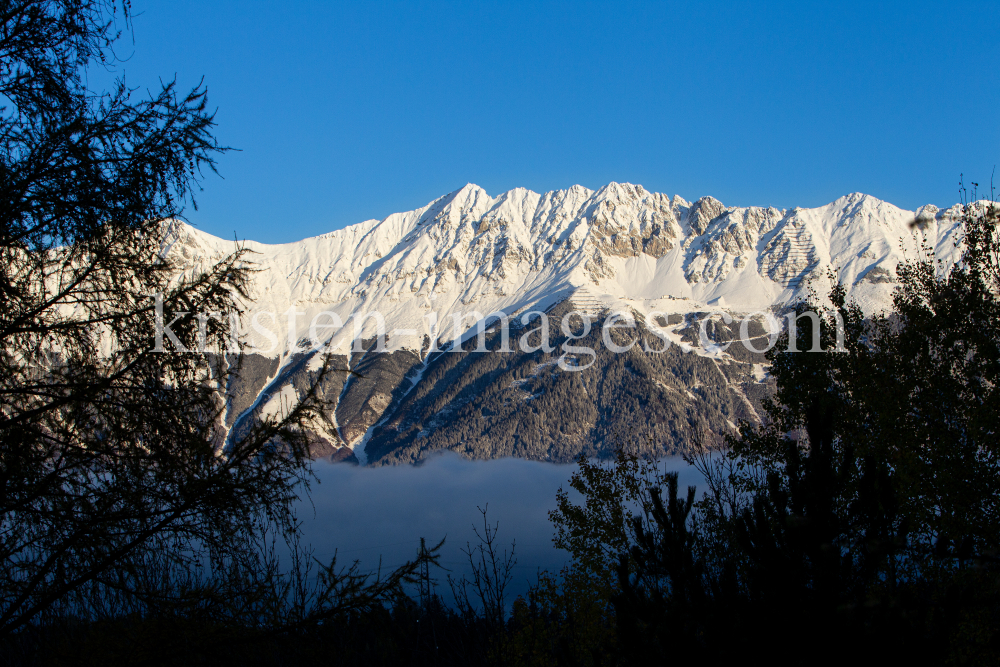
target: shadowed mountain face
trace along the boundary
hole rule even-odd
[[[421,362],[417,354],[409,350],[401,350],[389,353],[380,353],[370,349],[375,345],[369,345],[369,351],[356,356],[352,368],[358,375],[349,378],[337,406],[337,416],[341,437],[348,443],[357,442],[364,437],[369,428],[381,419],[389,408],[398,405],[406,391],[411,387]]]
[[[240,326],[250,349],[229,386],[225,424],[231,438],[245,432],[255,418],[292,405],[310,384],[321,361],[314,348],[328,349],[336,367],[352,371],[336,374],[318,389],[331,406],[315,433],[314,455],[373,464],[415,462],[438,450],[451,450],[473,458],[520,457],[564,462],[580,454],[601,455],[622,444],[638,444],[657,455],[686,451],[695,443],[711,445],[741,421],[756,421],[761,398],[769,392],[764,359],[736,343],[726,351],[707,349],[699,341],[697,323],[707,314],[781,313],[810,290],[823,295],[836,280],[867,313],[890,308],[898,262],[931,249],[945,262],[955,261],[961,208],[905,211],[867,195],[851,194],[819,208],[730,207],[708,196],[693,202],[614,182],[596,191],[578,186],[541,195],[519,188],[495,197],[471,184],[419,208],[295,243],[271,246],[248,242],[258,267],[247,312],[264,316],[269,335],[247,321]],[[501,352],[498,332],[490,337],[491,353],[472,352],[472,342],[449,350],[450,341],[503,313],[519,326],[522,316],[541,311],[554,318],[549,335],[553,350],[522,350],[516,342],[523,332],[511,330],[513,352]],[[231,252],[234,244],[172,222],[163,251],[185,272],[196,272]],[[596,352],[570,361],[587,369],[567,369],[559,320],[571,308],[594,315],[593,330],[575,344]],[[611,312],[633,316],[636,328],[612,334],[640,339],[629,351],[611,352],[603,340],[601,326]],[[673,330],[667,350],[649,327],[659,321]],[[721,343],[739,327],[713,334]]]
[[[317,433],[315,456],[375,465],[414,463],[443,450],[474,459],[512,457],[567,463],[580,455],[607,456],[620,446],[636,447],[656,456],[689,452],[696,444],[714,446],[741,421],[759,422],[760,401],[773,390],[764,370],[764,355],[750,352],[737,341],[715,359],[698,347],[698,323],[706,313],[660,317],[659,326],[670,327],[680,342],[667,345],[639,319],[630,327],[603,331],[607,316],[594,318],[588,335],[571,340],[559,328],[563,316],[577,306],[566,300],[546,313],[551,324],[547,340],[551,350],[522,351],[518,342],[523,336],[528,349],[543,348],[539,318],[510,330],[509,352],[502,351],[502,335],[495,325],[485,338],[485,351],[476,351],[476,338],[468,339],[462,347],[426,353],[423,358],[408,350],[378,352],[370,339],[364,352],[332,358],[335,365],[353,370],[357,375],[338,374],[322,390],[335,405],[337,432]],[[310,363],[316,355],[299,354],[277,371],[268,386],[303,389],[311,379]],[[727,327],[713,322],[706,329],[712,339],[724,344],[738,334],[738,323]],[[275,400],[269,395],[239,419],[232,433],[239,435],[253,416]],[[764,329],[754,320],[749,329],[755,345],[763,347]],[[564,344],[592,349],[594,354],[563,355]],[[569,320],[574,337],[583,334],[583,322],[575,314]],[[602,337],[607,336],[617,346],[628,351],[612,352]],[[233,393],[231,405],[246,405],[247,398]],[[245,388],[252,392],[262,381],[246,378]],[[264,368],[263,361],[257,360],[249,368]]]
[[[724,361],[684,352],[675,344],[660,352],[664,343],[639,323],[634,329],[608,332],[621,348],[637,341],[627,352],[613,353],[601,343],[603,318],[594,323],[590,334],[571,343],[593,349],[596,355],[580,355],[569,361],[590,366],[582,370],[563,370],[558,362],[568,338],[560,333],[549,337],[555,352],[474,352],[469,342],[462,352],[443,352],[431,357],[419,384],[390,409],[372,431],[366,447],[367,460],[374,464],[415,462],[438,450],[450,450],[476,460],[509,457],[567,462],[582,454],[589,456],[607,456],[620,446],[633,446],[658,456],[688,452],[696,442],[711,445],[741,421],[759,421],[760,400],[771,392],[767,380],[754,373],[754,363],[762,364],[763,355],[737,353]],[[560,318],[569,304],[562,304],[549,314]],[[488,345],[495,351],[500,345],[495,336]],[[540,333],[531,340],[537,346]]]

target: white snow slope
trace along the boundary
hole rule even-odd
[[[455,314],[465,316],[459,330],[469,330],[477,319],[497,310],[509,314],[544,309],[565,298],[588,307],[630,308],[637,313],[724,310],[738,314],[783,306],[812,288],[823,295],[830,285],[827,274],[831,269],[867,313],[889,308],[898,262],[919,257],[924,242],[945,262],[955,261],[959,206],[942,212],[930,205],[909,212],[867,195],[854,193],[819,208],[783,210],[753,207],[728,207],[708,196],[695,202],[646,191],[642,186],[612,183],[596,191],[579,186],[541,194],[520,188],[492,197],[472,183],[415,210],[364,222],[320,236],[278,246],[246,241],[260,272],[255,275],[253,312],[271,311],[257,321],[278,336],[274,349],[264,337],[250,330],[248,338],[270,355],[279,355],[309,336],[309,325],[337,323],[323,312],[332,313],[346,324],[341,330],[318,328],[314,340],[331,343],[331,349],[347,350],[355,335],[351,318],[378,311],[385,319],[390,349],[420,349],[436,314],[439,337],[451,339]],[[189,271],[213,263],[234,249],[234,244],[178,222],[172,224],[168,252]],[[375,316],[363,320],[362,337],[370,337],[378,325]],[[925,223],[918,231],[909,225],[917,216]],[[296,330],[289,338],[289,308]]]

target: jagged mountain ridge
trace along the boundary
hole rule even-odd
[[[867,312],[889,307],[897,262],[918,255],[921,242],[930,245],[946,262],[955,259],[956,209],[941,211],[930,205],[911,213],[867,195],[851,194],[820,208],[728,207],[708,196],[691,203],[628,184],[612,183],[594,192],[580,186],[542,194],[519,188],[494,197],[471,184],[415,210],[365,222],[296,243],[269,245],[247,242],[259,267],[251,310],[273,312],[277,344],[272,350],[260,336],[249,336],[264,349],[253,378],[230,388],[232,412],[226,419],[233,428],[264,406],[258,397],[280,395],[293,399],[310,367],[308,352],[289,349],[308,334],[309,323],[321,312],[332,312],[346,324],[329,342],[351,368],[365,367],[372,381],[346,381],[328,389],[337,396],[336,420],[339,430],[325,441],[332,449],[340,438],[361,453],[370,446],[382,459],[393,460],[389,443],[402,446],[398,436],[376,427],[380,422],[401,424],[399,411],[423,393],[443,361],[426,358],[426,336],[451,338],[451,316],[476,311],[480,317],[498,309],[509,314],[548,309],[567,300],[596,314],[606,309],[631,311],[642,317],[654,311],[677,315],[723,309],[734,313],[778,309],[812,288],[824,293],[831,270]],[[720,376],[720,394],[734,393],[717,404],[711,426],[721,431],[749,415],[743,382],[762,384],[759,360],[746,360],[743,375],[703,368],[701,376]],[[234,245],[176,222],[165,250],[190,270],[223,257]],[[385,318],[389,355],[349,354],[354,335],[350,315],[377,311]],[[515,436],[483,448],[484,456],[519,455],[546,459],[545,445],[521,446]],[[528,362],[521,357],[501,368],[492,361],[469,361],[465,372],[499,376]],[[645,379],[652,386],[680,386],[694,375],[667,378],[668,368],[635,360],[639,366],[660,369]],[[590,416],[594,435],[575,452],[601,449],[593,439],[608,431],[604,415]],[[429,449],[462,445],[469,456],[480,455],[464,440],[442,437]],[[501,414],[493,407],[482,408],[475,419],[485,420],[474,438],[490,438],[486,414]],[[594,372],[623,374],[618,361],[604,360]],[[686,407],[673,416],[696,424],[704,415]],[[295,333],[289,340],[286,311],[299,311]],[[442,417],[427,417],[437,430],[447,429],[448,405]],[[363,340],[373,336],[377,322],[368,318],[360,332]],[[466,380],[450,371],[446,395]],[[562,444],[557,459],[572,455],[573,446]],[[927,223],[915,231],[908,225],[918,215]],[[476,403],[469,396],[454,399],[465,406]],[[433,312],[442,326],[435,331],[429,320]],[[460,331],[475,324],[472,316],[462,321]],[[424,450],[395,460],[416,460]],[[413,432],[433,441],[425,427]],[[548,364],[548,359],[532,359],[531,364]]]
[[[325,235],[279,246],[247,242],[260,269],[254,308],[283,313],[292,305],[304,312],[299,325],[303,333],[316,313],[328,310],[347,320],[352,312],[383,312],[390,329],[411,329],[420,333],[397,338],[393,346],[421,349],[425,314],[433,309],[444,322],[454,311],[515,311],[529,307],[547,307],[583,288],[608,305],[619,303],[643,312],[650,309],[689,310],[713,305],[721,297],[728,308],[746,312],[788,302],[802,292],[809,278],[822,279],[831,266],[867,310],[889,307],[895,266],[907,253],[915,257],[919,241],[907,225],[919,214],[934,220],[920,233],[945,260],[954,257],[955,216],[930,206],[911,213],[866,195],[852,194],[819,208],[784,210],[754,207],[728,207],[708,196],[693,203],[644,190],[641,186],[613,183],[595,192],[579,186],[540,195],[520,187],[493,198],[480,188],[470,184],[419,209],[357,224]],[[175,226],[169,250],[191,265],[213,261],[233,249],[233,244],[180,223]],[[285,343],[285,321],[276,323]],[[364,333],[373,332],[375,324],[369,320]]]

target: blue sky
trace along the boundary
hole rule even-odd
[[[959,173],[986,186],[1000,157],[1000,42],[996,39],[997,5],[990,3],[695,3],[587,3],[312,2],[284,3],[135,0],[134,41],[118,45],[127,61],[119,67],[131,86],[151,87],[175,74],[182,85],[192,86],[204,75],[222,143],[241,149],[220,158],[220,177],[208,176],[189,221],[211,233],[276,243],[291,241],[418,206],[473,181],[494,195],[517,186],[543,191],[580,184],[594,189],[614,179],[693,199],[710,193],[728,205],[818,206],[856,190],[911,208],[927,203],[946,206],[957,201]]]

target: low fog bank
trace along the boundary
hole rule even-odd
[[[576,466],[515,459],[473,462],[450,453],[429,459],[423,465],[370,468],[317,462],[314,468],[320,483],[313,482],[310,497],[300,502],[297,511],[303,525],[304,543],[312,545],[316,558],[326,563],[336,550],[340,565],[359,560],[364,568],[375,568],[381,555],[384,566],[393,567],[416,555],[421,537],[425,537],[430,547],[446,537],[440,562],[455,578],[471,572],[462,550],[468,542],[477,545],[473,524],[482,531],[482,517],[476,507],[488,508],[490,524],[499,522],[499,542],[509,550],[511,540],[516,540],[517,565],[510,591],[515,595],[525,592],[540,568],[556,573],[567,560],[567,554],[552,545],[553,528],[547,513],[556,507],[556,490],[566,487]],[[700,484],[700,475],[679,458],[664,459],[667,469],[679,471],[681,487]],[[430,573],[437,581],[437,591],[449,604],[452,600],[444,570]]]

